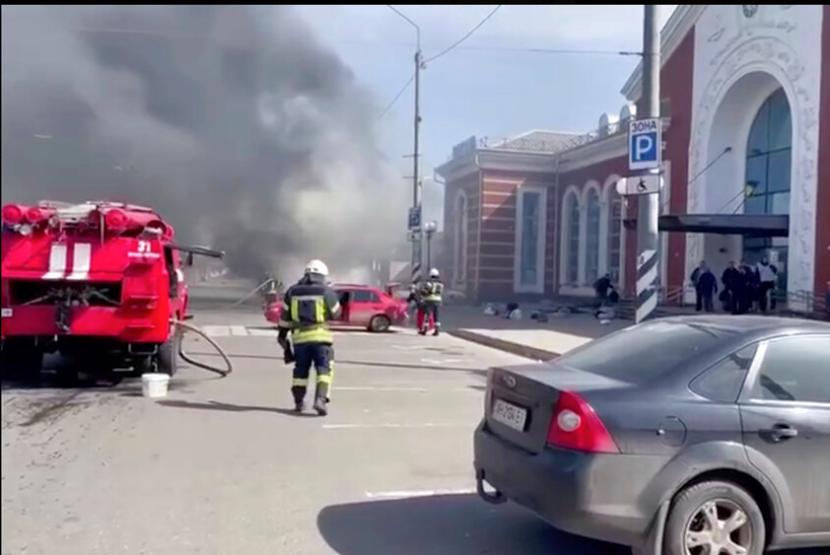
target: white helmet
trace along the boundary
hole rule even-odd
[[[327,265],[322,261],[318,259],[315,259],[308,262],[305,267],[304,272],[306,275],[311,274],[315,274],[323,276],[328,276],[329,272]]]
[[[432,278],[436,278],[440,277],[440,274],[438,269],[437,268],[433,268],[430,270],[429,277]]]

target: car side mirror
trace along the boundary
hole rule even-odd
[[[191,268],[194,264],[194,255],[192,252],[187,254],[186,261],[186,265]]]

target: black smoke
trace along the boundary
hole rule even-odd
[[[153,7],[2,6],[2,199],[29,202],[44,198],[78,202],[95,199],[122,200],[156,207],[175,227],[180,241],[213,245],[227,250],[229,262],[238,273],[254,277],[272,269],[281,273],[306,258],[325,258],[334,270],[352,268],[372,256],[385,254],[400,234],[406,193],[377,150],[373,126],[377,111],[366,91],[357,85],[350,71],[335,54],[321,47],[302,20],[288,7],[157,6]]]

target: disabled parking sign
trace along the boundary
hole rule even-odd
[[[628,148],[629,152],[629,170],[635,170],[655,169],[660,168],[662,160],[662,137],[661,122],[659,118],[635,120],[630,123]]]

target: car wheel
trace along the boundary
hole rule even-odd
[[[39,376],[42,369],[43,353],[33,346],[21,344],[13,344],[5,344],[1,353],[0,369],[2,369],[3,377],[21,381],[34,380]]]
[[[374,316],[370,322],[369,329],[373,332],[380,333],[388,331],[391,325],[391,322],[389,318],[385,316]]]
[[[157,367],[157,372],[163,373],[172,376],[177,372],[177,364],[179,353],[179,345],[181,340],[180,333],[174,329],[167,341],[159,345],[156,357]]]
[[[747,491],[733,483],[717,481],[707,481],[695,485],[681,492],[675,501],[669,514],[665,535],[665,555],[694,555],[725,554],[762,555],[765,545],[765,526],[763,516],[758,505]]]

